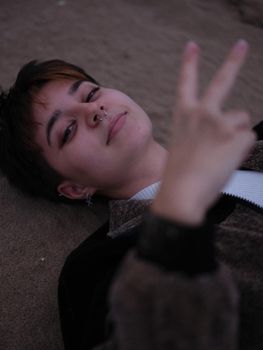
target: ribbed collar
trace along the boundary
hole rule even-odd
[[[160,182],[157,182],[144,188],[133,196],[132,198],[131,196],[131,200],[146,200],[155,198],[157,192],[160,186]]]

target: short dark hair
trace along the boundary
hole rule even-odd
[[[0,99],[0,168],[12,184],[23,191],[34,196],[39,196],[54,200],[58,200],[57,187],[63,178],[58,172],[51,168],[45,159],[40,148],[34,140],[34,132],[36,124],[33,119],[32,107],[36,96],[46,83],[51,81],[67,79],[72,80],[86,80],[99,85],[96,80],[89,75],[82,69],[76,66],[61,60],[51,60],[40,62],[34,60],[23,66],[18,75],[14,84],[9,90],[1,92]]]

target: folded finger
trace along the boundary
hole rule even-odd
[[[252,128],[251,123],[251,118],[250,114],[246,111],[238,110],[231,110],[224,113],[224,121],[228,126],[231,129],[250,129]]]

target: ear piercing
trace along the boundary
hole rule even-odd
[[[93,206],[92,195],[93,194],[87,194],[85,200],[84,200],[88,206],[88,207],[92,207]],[[62,193],[58,193],[59,198],[60,197],[63,197],[63,194]]]
[[[92,207],[93,206],[92,195],[93,194],[87,194],[87,197],[86,195],[85,201],[88,206],[88,207]]]

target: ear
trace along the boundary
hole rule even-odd
[[[70,199],[84,199],[88,197],[88,195],[93,195],[96,191],[96,189],[82,185],[66,180],[64,181],[58,185],[57,189],[58,193]]]

